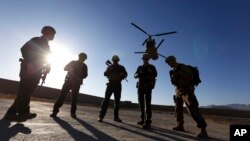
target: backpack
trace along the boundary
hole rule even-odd
[[[194,67],[189,65],[187,65],[188,69],[189,67],[193,74],[194,79],[193,77],[193,85],[197,87],[201,82],[201,80],[199,76],[199,72],[198,67]]]

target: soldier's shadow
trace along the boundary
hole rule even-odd
[[[58,117],[54,117],[56,118],[53,118],[56,122],[70,134],[73,139],[74,137],[74,140],[83,140],[92,141],[96,141],[96,139],[89,135],[76,129],[69,124],[69,123]]]
[[[13,137],[19,133],[28,134],[30,134],[32,132],[30,128],[24,126],[24,124],[20,123],[16,123],[15,125],[11,126],[10,127],[11,123],[11,122],[7,120],[1,119],[0,122],[0,140],[9,140]]]
[[[98,140],[113,141],[117,141],[116,139],[102,132],[86,122],[78,118],[75,119],[83,126],[96,136],[98,139]]]

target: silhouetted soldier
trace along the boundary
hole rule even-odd
[[[110,98],[113,92],[114,94],[114,100],[115,98],[114,105],[114,121],[121,122],[123,121],[119,118],[119,107],[121,95],[122,85],[121,86],[121,81],[127,77],[127,73],[125,69],[122,65],[118,64],[119,60],[120,60],[118,56],[116,55],[115,54],[112,58],[113,64],[107,68],[108,69],[104,72],[104,76],[106,76],[107,77],[109,81],[107,84],[106,92],[105,93],[105,97],[102,103],[101,108],[101,109],[98,121],[101,122],[102,122],[105,115],[107,111],[107,109],[109,105]]]
[[[52,117],[56,117],[59,111],[59,108],[63,105],[65,98],[67,94],[70,90],[72,91],[72,95],[71,112],[71,117],[76,118],[77,100],[79,94],[79,90],[82,83],[83,83],[83,79],[85,79],[88,75],[88,70],[87,65],[83,62],[87,59],[87,55],[84,53],[80,53],[77,61],[72,61],[68,64],[65,66],[64,70],[68,72],[66,76],[65,81],[62,88],[61,93],[57,99],[54,105],[53,112],[50,116]]]
[[[50,70],[50,66],[47,61],[47,57],[50,52],[50,48],[48,42],[49,41],[54,39],[54,36],[56,32],[54,28],[49,26],[48,26],[43,27],[41,31],[43,36],[39,37],[35,37],[25,43],[21,49],[21,51],[23,59],[22,58],[20,59],[21,63],[21,67],[19,77],[20,75],[20,80],[18,92],[14,102],[10,108],[8,110],[4,117],[5,119],[23,121],[36,117],[36,113],[30,113],[30,99],[31,95],[34,91],[37,86],[38,85],[43,73],[45,73],[43,75],[47,74]]]
[[[143,125],[143,128],[146,129],[150,128],[151,122],[152,113],[151,106],[151,99],[152,89],[154,89],[156,79],[155,79],[157,76],[157,71],[155,67],[149,63],[150,56],[148,54],[144,54],[142,58],[143,61],[143,65],[139,66],[136,71],[134,76],[135,78],[139,78],[139,82],[137,83],[138,93],[138,99],[140,107],[141,113],[141,121],[137,122],[137,124],[142,125]],[[145,107],[146,104],[146,109]]]
[[[173,56],[168,56],[165,61],[173,70],[170,71],[170,75],[172,84],[176,87],[175,104],[176,119],[178,124],[176,127],[173,127],[173,130],[180,131],[184,131],[184,125],[183,127],[184,122],[183,117],[183,103],[185,102],[187,108],[190,114],[193,119],[197,123],[197,127],[201,129],[199,135],[198,133],[197,137],[207,137],[206,127],[207,125],[198,108],[199,104],[196,97],[194,93],[194,89],[193,81],[194,79],[192,71],[187,65],[183,64],[177,62],[175,57]]]

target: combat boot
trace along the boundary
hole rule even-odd
[[[204,138],[208,138],[208,135],[205,128],[201,128],[201,130],[199,134],[197,134],[197,137]]]
[[[122,122],[122,120],[118,117],[114,117],[114,121],[118,122]]]
[[[71,112],[71,117],[76,119],[77,118],[76,114],[72,113]]]
[[[175,127],[173,127],[174,132],[175,131],[185,131],[184,128],[184,126],[183,125],[179,125]]]
[[[99,117],[98,120],[98,122],[103,122],[103,118],[101,117]]]
[[[18,116],[18,120],[19,122],[23,122],[29,119],[32,119],[36,117],[38,115],[35,113],[29,113],[27,114],[19,114]]]
[[[143,129],[150,129],[151,128],[151,124],[147,123],[143,125]]]
[[[59,114],[59,109],[55,108],[54,107],[52,114],[49,116],[53,118],[57,117],[58,112]]]
[[[54,113],[54,112],[49,116],[53,118],[57,117],[57,113]]]
[[[137,124],[142,125],[144,124],[144,120],[140,120],[142,121],[137,122]]]

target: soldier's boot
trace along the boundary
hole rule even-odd
[[[151,124],[150,123],[146,123],[143,125],[143,129],[150,129],[151,128]]]
[[[77,117],[75,113],[71,113],[71,117],[76,119]]]
[[[122,122],[122,120],[118,117],[114,117],[114,121],[118,122]]]
[[[208,138],[208,135],[206,131],[206,128],[201,128],[200,133],[196,135],[198,136],[196,137],[204,138]]]
[[[147,119],[144,125],[143,124],[143,129],[150,129],[151,127],[151,125],[152,121]]]
[[[99,115],[99,117],[97,121],[99,122],[103,122],[103,120],[104,116]]]
[[[38,115],[35,113],[27,113],[25,114],[19,114],[18,116],[18,120],[19,122],[23,122],[29,119],[32,119],[36,117]]]
[[[53,109],[53,111],[51,115],[49,116],[53,118],[57,117],[57,115],[59,111],[59,109]]]
[[[173,127],[174,132],[175,131],[185,131],[184,128],[184,126],[183,125],[179,125],[175,127]]]
[[[140,120],[142,121],[138,121],[137,124],[142,125],[144,124],[144,120]]]

